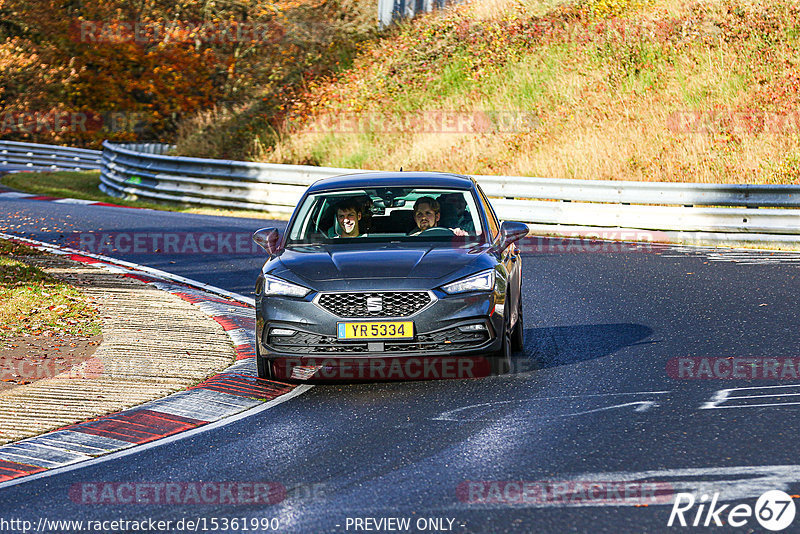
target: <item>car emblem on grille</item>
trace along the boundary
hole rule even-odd
[[[367,310],[370,312],[381,312],[383,309],[383,302],[382,297],[367,297],[366,302]]]

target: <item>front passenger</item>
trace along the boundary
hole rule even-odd
[[[335,237],[358,237],[362,235],[359,228],[359,224],[362,218],[362,210],[359,202],[352,199],[346,199],[336,204],[336,218],[334,226]]]

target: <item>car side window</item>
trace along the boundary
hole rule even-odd
[[[492,240],[499,234],[499,223],[492,207],[485,195],[479,186],[476,186],[479,193],[479,197],[488,222],[490,233],[490,240]]]

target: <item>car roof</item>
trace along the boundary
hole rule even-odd
[[[343,175],[321,179],[312,184],[308,189],[308,193],[314,193],[332,190],[369,188],[380,187],[436,187],[467,190],[474,188],[474,178],[456,174],[432,172],[366,172]]]

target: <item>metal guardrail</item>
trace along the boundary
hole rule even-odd
[[[141,143],[126,143],[123,145],[134,152],[141,153],[159,155],[167,155],[170,151],[175,149],[175,145],[161,143],[143,142]]]
[[[718,206],[759,208],[770,207],[793,208],[800,207],[800,185],[730,184],[678,183],[535,178],[498,176],[476,176],[487,195],[491,189],[493,196],[535,198],[579,202],[603,202],[607,203],[694,206]]]
[[[321,178],[352,172],[364,172],[363,170],[335,169],[307,166],[268,164],[238,161],[177,157],[154,154],[143,154],[126,145],[120,145],[104,142],[103,161],[101,176],[101,190],[113,196],[133,195],[142,198],[223,207],[260,210],[282,213],[291,213],[308,185]]]
[[[475,176],[502,219],[557,225],[708,232],[794,235],[800,232],[800,186],[784,185],[749,185],[570,180],[522,177]],[[358,169],[345,169],[178,157],[140,153],[128,146],[105,142],[101,178],[103,191],[116,196],[131,195],[146,198],[224,207],[241,208],[291,213],[306,187],[318,179],[342,174],[366,172]]]
[[[102,151],[51,145],[0,140],[0,165],[18,170],[30,170],[34,171],[49,170],[95,170],[101,167]]]
[[[800,242],[800,185],[747,185],[575,180],[500,176],[474,176],[492,201],[500,218],[544,225],[622,228],[685,232],[704,232],[734,235],[770,235]],[[221,207],[250,209],[290,214],[308,185],[319,179],[342,174],[367,172],[360,170],[180,157],[165,155],[173,146],[155,143],[115,144],[104,142],[102,151],[0,140],[0,164],[26,170],[76,170],[101,169],[101,190],[113,196],[133,196],[150,199]]]

